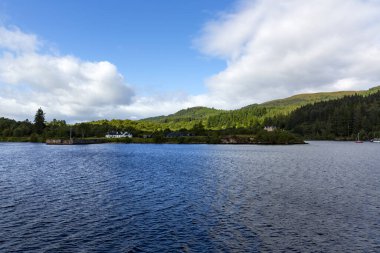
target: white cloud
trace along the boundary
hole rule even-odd
[[[24,33],[17,28],[0,27],[0,117],[14,118],[20,120],[31,119],[39,107],[43,108],[49,118],[65,119],[71,122],[101,119],[124,118],[140,118],[172,113],[183,108],[207,104],[207,95],[191,96],[183,93],[161,94],[155,94],[148,96],[135,96],[135,91],[129,86],[113,64],[107,61],[93,62],[85,61],[73,56],[67,55],[62,56],[48,52],[44,53],[39,52],[45,49],[43,44],[36,35]]]
[[[173,113],[178,110],[199,105],[221,107],[225,105],[224,101],[206,94],[191,96],[185,93],[175,92],[163,94],[152,94],[148,96],[135,96],[134,90],[129,86],[113,64],[107,61],[93,62],[85,61],[73,56],[67,55],[62,56],[48,52],[40,53],[45,49],[43,44],[36,35],[24,33],[17,28],[8,29],[4,27],[0,27],[0,82],[0,117],[7,117],[22,120],[27,118],[31,119],[39,107],[43,108],[49,118],[65,119],[71,122],[100,119],[125,118],[135,119]]]
[[[235,10],[222,14],[216,19],[206,24],[203,29],[201,36],[195,42],[203,53],[223,59],[228,63],[226,69],[210,77],[206,82],[210,92],[210,96],[217,97],[225,101],[225,107],[236,107],[254,102],[260,102],[271,99],[285,96],[304,91],[317,91],[349,89],[364,89],[380,83],[380,1],[364,0],[258,0],[256,1],[241,1]]]
[[[178,110],[194,106],[206,106],[224,109],[230,109],[286,96],[301,92],[310,92],[349,89],[365,89],[380,83],[380,1],[373,0],[240,0],[233,10],[221,14],[215,19],[207,23],[195,43],[203,53],[224,60],[227,65],[225,69],[209,77],[205,82],[209,92],[193,96],[179,93],[145,96],[137,95],[112,63],[105,61],[91,62],[80,59],[74,56],[54,54],[46,51],[46,47],[36,35],[25,33],[18,28],[0,27],[0,116],[4,116],[19,119],[31,118],[41,105],[49,117],[77,121],[105,118],[139,118],[173,113]]]
[[[85,120],[106,117],[108,113],[115,115],[111,112],[131,103],[134,93],[131,87],[127,85],[123,77],[114,65],[106,61],[94,62],[84,61],[73,56],[59,56],[47,53],[41,53],[37,50],[42,44],[35,35],[27,34],[15,28],[11,29],[0,27],[0,47],[2,54],[0,61],[0,115],[21,119],[30,118],[40,106],[48,111],[49,118],[56,117],[71,120]],[[125,117],[129,116],[119,111],[119,117]]]
[[[0,47],[3,48],[18,52],[33,52],[37,50],[40,44],[38,40],[36,35],[23,33],[24,32],[20,31],[17,27],[8,28],[0,26]]]
[[[196,106],[203,106],[219,108],[223,108],[226,102],[217,97],[213,97],[208,94],[193,95],[189,95],[184,93],[172,93],[170,94],[157,95],[149,96],[137,96],[132,104],[126,106],[122,106],[121,109],[129,114],[131,118],[142,118],[154,116],[166,115],[174,113],[180,110]]]

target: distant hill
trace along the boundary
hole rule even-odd
[[[288,106],[300,106],[308,104],[322,101],[326,101],[334,99],[338,99],[345,96],[348,96],[356,94],[361,92],[363,91],[340,91],[338,92],[324,92],[318,93],[302,94],[298,94],[287,98],[274,100],[266,102],[261,104],[263,106],[271,107]]]
[[[363,139],[380,138],[380,87],[375,87],[369,90],[361,91],[328,92],[309,94],[301,94],[260,104],[252,104],[236,110],[220,110],[204,107],[196,107],[184,109],[170,115],[137,120],[121,120],[117,119],[86,122],[69,125],[63,120],[48,122],[43,130],[43,135],[37,134],[34,124],[28,120],[22,121],[17,121],[5,118],[0,118],[0,141],[42,141],[46,138],[68,138],[71,133],[73,138],[94,137],[103,137],[108,131],[127,131],[143,139],[150,136],[158,140],[171,131],[181,130],[180,133],[197,135],[208,134],[211,142],[214,137],[220,134],[228,135],[235,134],[250,134],[262,131],[264,126],[276,126],[280,129],[285,129],[310,139],[337,139],[350,140],[359,137]]]
[[[198,106],[200,107],[194,107],[181,110],[173,114],[166,116],[162,116],[147,118],[139,121],[146,122],[155,123],[161,125],[162,129],[166,129],[167,128],[173,130],[178,130],[182,128],[190,129],[196,124],[200,122],[207,125],[207,118],[217,115],[225,111],[212,108],[204,107]]]
[[[368,140],[380,137],[380,89],[376,88],[365,92],[358,93],[338,99],[318,102],[305,105],[295,110],[288,115],[284,116],[277,116],[266,120],[269,125],[273,125],[282,129],[286,129],[305,137],[309,139],[320,139],[324,140],[328,139],[343,140],[354,140],[357,138],[363,140]]]
[[[202,122],[208,129],[220,129],[234,127],[248,127],[259,124],[263,124],[265,119],[279,115],[286,115],[302,106],[319,102],[333,100],[341,98],[345,96],[359,95],[364,96],[375,93],[380,90],[380,85],[371,89],[362,91],[350,91],[326,92],[295,95],[287,98],[274,100],[259,104],[252,104],[236,110],[218,110],[213,108],[201,107],[196,107],[188,108],[167,116],[161,116],[144,119],[140,121],[146,122],[157,123],[163,128],[168,128],[174,130],[185,128],[189,129],[195,124]]]
[[[171,114],[167,116],[160,116],[147,118],[142,120],[143,121],[150,121],[155,122],[166,123],[172,121],[186,121],[197,120],[201,120],[213,115],[216,115],[222,112],[224,110],[220,110],[212,108],[197,106],[199,107],[193,107],[185,109],[183,109],[173,114]]]
[[[356,91],[349,91],[327,92],[314,93],[304,94],[300,94],[296,95],[283,99],[279,99],[266,102],[260,105],[269,107],[288,106],[297,106],[297,107],[308,104],[317,102],[326,101],[337,99],[341,98],[345,96],[349,96],[357,94],[360,95],[367,95],[372,94],[380,90],[380,86],[378,86],[368,90]]]

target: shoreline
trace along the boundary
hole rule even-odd
[[[277,146],[300,145],[309,144],[305,141],[301,142],[290,142],[282,143],[260,142],[222,142],[212,143],[204,141],[195,142],[189,142],[169,141],[171,140],[160,142],[154,142],[153,140],[145,141],[108,141],[100,139],[95,141],[89,140],[77,140],[73,141],[67,140],[62,140],[47,140],[44,142],[19,141],[15,140],[9,141],[0,140],[0,143],[34,143],[39,144],[37,143],[44,144],[50,146],[58,146],[81,145],[105,144],[157,144],[180,145],[254,145]]]
[[[302,145],[309,144],[308,141],[315,142],[327,142],[355,143],[355,140],[331,140],[311,139],[307,139],[302,141],[286,142],[274,142],[256,141],[252,140],[248,141],[225,141],[225,137],[221,138],[221,141],[217,142],[213,142],[207,141],[205,137],[201,140],[193,140],[189,139],[185,141],[178,139],[167,138],[162,141],[157,141],[152,138],[136,138],[136,137],[129,139],[116,139],[96,138],[78,139],[74,139],[70,143],[70,139],[51,139],[36,141],[30,141],[29,138],[23,137],[19,138],[0,139],[0,143],[39,143],[49,145],[80,145],[103,144],[207,144],[230,145],[280,145],[284,146],[291,145]],[[366,139],[363,143],[376,143]]]

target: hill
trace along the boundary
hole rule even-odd
[[[339,99],[319,102],[302,106],[286,116],[277,116],[272,119],[267,119],[269,123],[283,129],[286,129],[310,139],[324,139],[353,140],[359,135],[361,139],[367,140],[380,137],[380,91],[376,92],[376,89],[373,89],[364,96],[359,94],[344,97]]]
[[[171,114],[167,116],[160,116],[147,118],[142,120],[143,121],[150,121],[155,122],[166,123],[172,121],[184,121],[201,120],[210,116],[219,114],[219,113],[223,111],[224,110],[220,110],[212,108],[197,106],[199,107],[193,107],[185,109],[183,109],[173,114]]]
[[[349,96],[357,94],[362,96],[369,95],[375,93],[380,90],[380,86],[372,88],[368,90],[354,91],[348,91],[328,92],[312,93],[295,95],[284,99],[279,99],[266,102],[260,105],[268,107],[289,106],[294,106],[298,107],[304,105],[323,101],[327,101],[341,98],[345,96]]]
[[[272,107],[287,106],[301,106],[307,104],[323,101],[326,101],[334,99],[338,99],[344,96],[354,95],[355,94],[359,93],[363,93],[363,91],[340,91],[338,92],[324,92],[318,93],[302,94],[298,94],[287,98],[274,100],[263,103],[262,106]]]
[[[199,107],[194,107],[181,110],[173,114],[166,116],[160,116],[148,118],[140,120],[140,122],[148,122],[158,124],[164,129],[178,130],[182,128],[189,129],[200,122],[206,124],[209,117],[220,114],[224,110],[220,110],[212,108],[197,106]]]
[[[251,127],[260,124],[264,124],[265,119],[274,117],[280,115],[287,115],[300,107],[308,104],[312,104],[323,101],[329,101],[357,94],[361,96],[366,96],[374,93],[380,90],[380,86],[368,90],[360,91],[350,91],[326,92],[295,95],[287,98],[270,101],[260,104],[252,104],[236,110],[218,110],[213,108],[201,107],[195,107],[182,110],[170,115],[143,119],[140,121],[147,122],[156,123],[160,124],[163,129],[168,128],[172,130],[177,130],[183,128],[190,129],[196,124],[202,123],[207,129],[222,129],[234,127],[241,128]]]
[[[70,126],[63,120],[54,120],[50,122],[46,122],[42,134],[37,132],[36,125],[28,121],[17,121],[0,117],[0,140],[11,141],[41,141],[47,138],[68,138],[70,135],[75,138],[102,137],[109,131],[127,131],[140,138],[144,139],[149,136],[159,140],[171,132],[177,131],[178,136],[207,136],[207,143],[218,143],[220,136],[237,135],[250,135],[264,131],[262,126],[276,126],[280,129],[285,129],[311,139],[353,139],[358,133],[365,138],[380,138],[380,86],[364,91],[352,91],[325,93],[303,94],[293,96],[288,98],[270,101],[262,104],[253,104],[240,109],[227,111],[204,107],[198,107],[188,108],[167,116],[162,116],[140,120],[103,120],[79,123]]]

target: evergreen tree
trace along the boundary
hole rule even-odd
[[[34,122],[35,129],[38,134],[41,134],[45,128],[46,127],[45,120],[45,114],[41,108],[39,108],[36,113],[35,117]]]
[[[280,128],[284,125],[286,129],[311,139],[336,139],[340,140],[345,139],[355,139],[359,132],[362,139],[366,139],[375,138],[377,133],[380,129],[380,91],[366,96],[354,95],[345,97],[335,100],[325,101],[307,105],[299,108],[280,120],[278,116],[273,119],[275,125]]]

